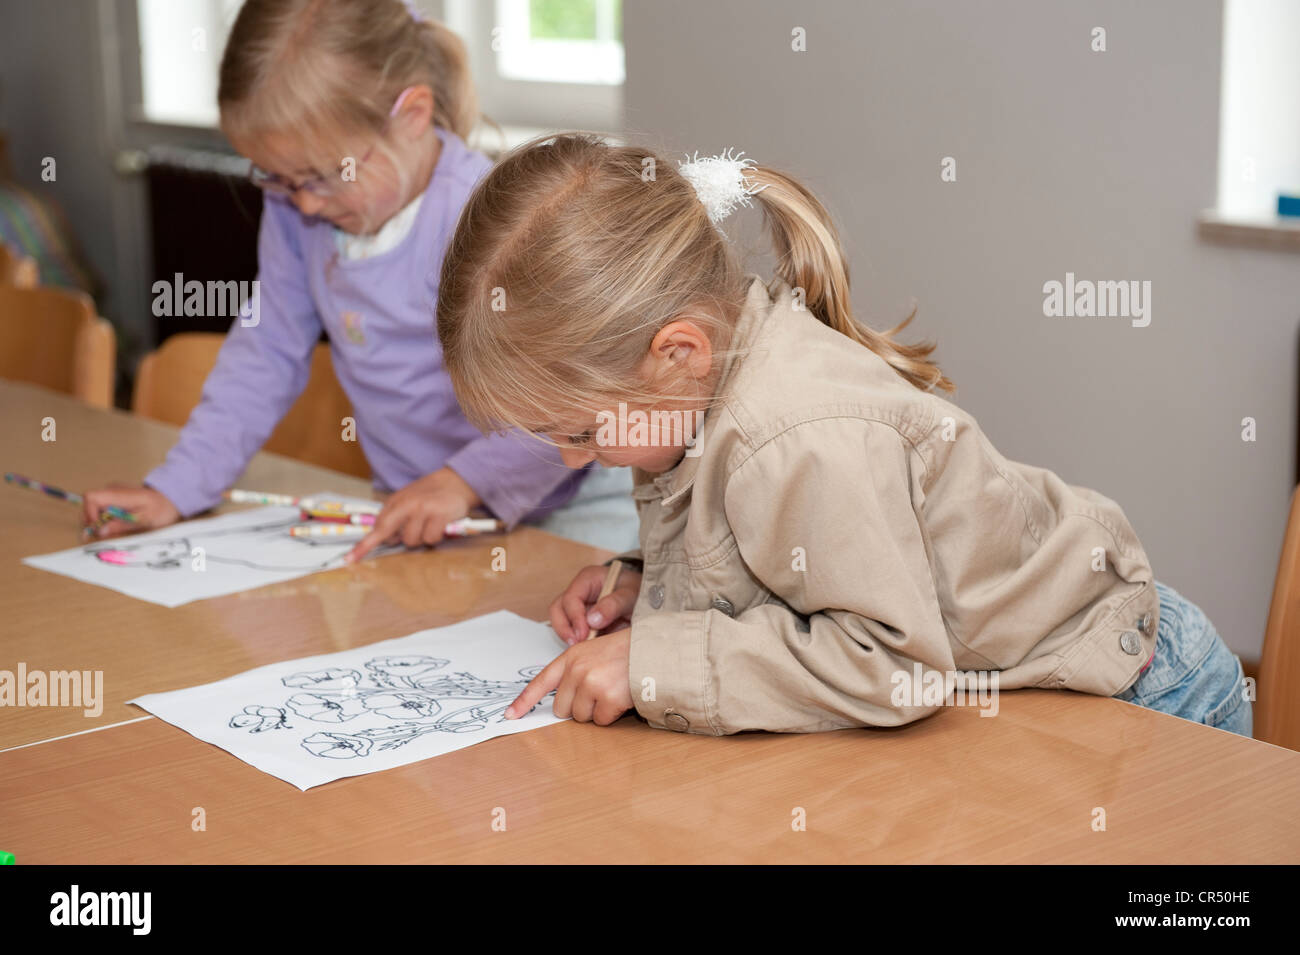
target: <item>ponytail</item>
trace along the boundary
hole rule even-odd
[[[854,319],[850,303],[848,267],[839,236],[825,207],[804,187],[783,173],[759,165],[747,169],[745,179],[759,189],[751,195],[762,207],[766,224],[778,257],[776,273],[793,288],[803,289],[806,307],[826,325],[877,353],[902,377],[920,390],[929,391],[936,387],[950,393],[956,388],[929,357],[936,347],[934,343],[902,344],[893,338],[915,317],[915,310],[896,327],[880,333]]]

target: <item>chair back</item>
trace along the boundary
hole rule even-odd
[[[370,469],[358,441],[344,441],[342,418],[354,416],[351,404],[334,375],[329,346],[322,343],[314,348],[308,384],[262,449],[359,477],[369,477]],[[170,335],[159,349],[144,358],[138,370],[132,405],[134,413],[182,427],[201,398],[203,385],[216,362],[226,336],[217,333],[189,332]]]

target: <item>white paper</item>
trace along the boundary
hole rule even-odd
[[[297,507],[263,507],[227,513],[213,518],[183,522],[150,532],[105,540],[54,553],[23,559],[25,564],[107,588],[138,599],[172,608],[192,601],[230,594],[292,579],[343,565],[343,558],[358,539],[294,538],[287,529],[302,520]],[[355,503],[375,503],[324,492],[315,497]],[[389,548],[381,553],[389,553],[401,548]]]
[[[490,739],[561,722],[553,713],[551,694],[517,720],[504,720],[504,711],[538,672],[564,648],[552,629],[504,610],[455,624],[344,651],[264,666],[218,682],[181,690],[147,695],[129,702],[303,791],[330,781],[406,765]]]

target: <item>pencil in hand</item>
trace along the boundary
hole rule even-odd
[[[39,482],[12,472],[5,472],[4,477],[5,481],[77,505],[85,504],[83,495]],[[138,523],[138,518],[133,513],[114,505],[108,505],[101,513],[98,526],[102,527],[109,520],[116,519],[132,523]],[[83,535],[95,532],[95,526],[87,525],[83,530]]]
[[[620,560],[614,559],[610,564],[597,599],[597,603],[613,592],[624,565]],[[596,628],[590,628],[586,639],[590,640],[597,636]]]

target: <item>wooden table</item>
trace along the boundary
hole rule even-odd
[[[465,541],[168,610],[18,564],[18,558],[76,544],[77,515],[69,506],[9,487],[0,496],[2,587],[0,669],[104,668],[107,703],[98,721],[64,709],[0,710],[0,783],[0,845],[24,863],[177,862],[779,862],[1018,862],[1219,863],[1300,861],[1300,754],[1111,700],[1058,691],[1004,692],[995,719],[956,706],[909,727],[796,736],[753,734],[717,739],[652,730],[631,716],[608,728],[570,722],[498,739],[398,769],[337,781],[304,793],[155,718],[114,725],[143,715],[123,702],[138,694],[209,682],[265,663],[362,645],[504,607],[538,620],[575,566],[604,558],[602,552],[527,528],[494,541],[507,547],[508,572],[491,572],[488,541]],[[97,410],[39,389],[0,381],[0,427],[7,468],[76,490],[111,479],[137,480],[174,440],[174,428]],[[364,482],[261,454],[240,482],[269,490],[325,489],[365,494]],[[39,420],[49,414],[58,421],[58,442],[41,443]],[[205,809],[206,831],[190,828],[196,806]],[[1097,807],[1106,811],[1106,831],[1092,830]],[[506,831],[491,827],[496,809],[505,810]],[[806,832],[790,825],[800,808],[807,816]]]

